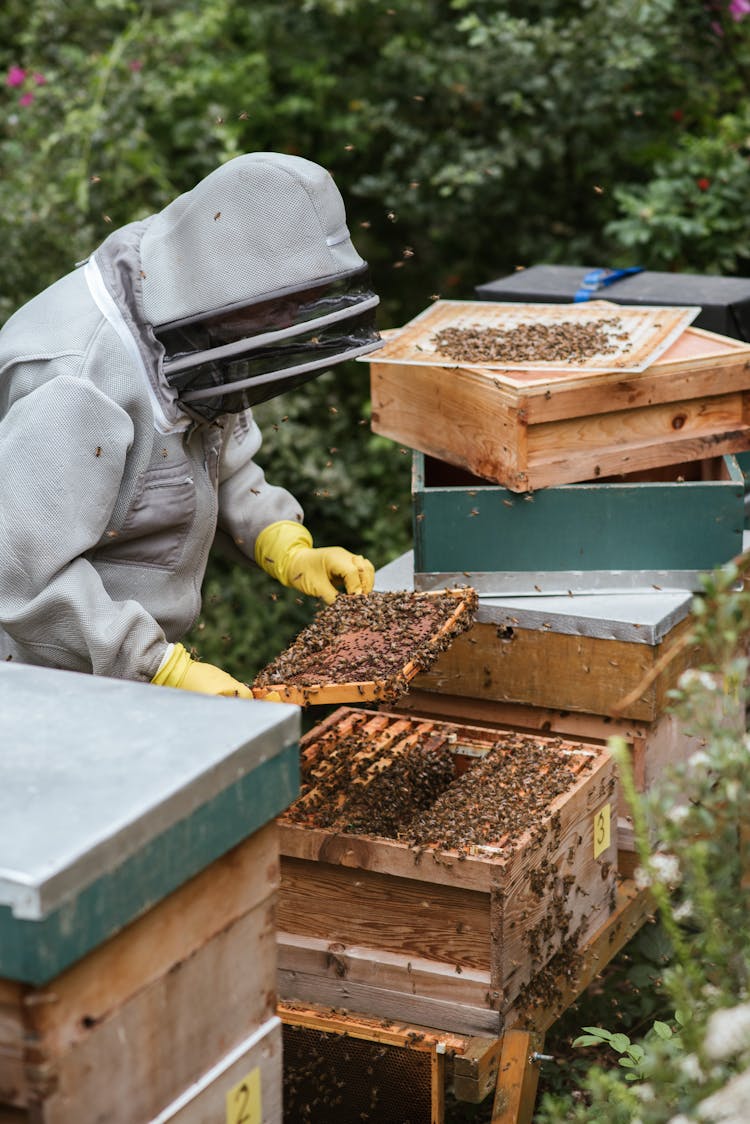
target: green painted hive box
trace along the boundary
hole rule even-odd
[[[744,480],[735,456],[729,455],[610,478],[545,488],[522,496],[434,458],[414,452],[412,481],[415,589],[423,590],[470,583],[482,596],[555,595],[576,592],[624,592],[651,589],[699,590],[699,575],[743,552]]]
[[[299,788],[299,709],[288,705],[223,698],[36,667],[0,663],[0,825],[0,979],[42,985],[91,952],[259,830],[294,800]]]

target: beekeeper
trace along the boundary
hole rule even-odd
[[[366,559],[338,547],[314,547],[299,504],[286,490],[268,483],[254,459],[262,440],[249,408],[379,345],[367,268],[350,241],[342,199],[329,173],[307,159],[275,153],[253,153],[230,160],[159,213],[114,231],[86,262],[24,305],[0,331],[0,658],[223,695],[251,696],[250,689],[217,667],[193,659],[179,641],[197,619],[208,555],[218,528],[243,554],[284,585],[331,603],[340,588],[353,594],[371,591],[374,569]]]

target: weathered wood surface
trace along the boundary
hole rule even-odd
[[[271,823],[163,900],[159,904],[43,988],[0,982],[0,1091],[7,1102],[33,1109],[35,1124],[104,1124],[133,1124],[134,1120],[149,1120],[274,1013],[276,980],[275,904],[279,870],[276,828]]]
[[[492,1109],[491,1124],[531,1124],[536,1098],[539,1076],[539,1067],[532,1059],[533,1052],[540,1051],[543,1044],[543,1036],[522,1030],[510,1030],[503,1033],[502,1046],[496,1091]]]
[[[282,1024],[275,1015],[256,1030],[157,1116],[148,1124],[214,1124],[225,1121],[230,1124],[282,1124],[283,1117]]]
[[[668,703],[667,694],[696,655],[689,645],[664,667],[660,675],[619,714],[617,709],[624,696],[637,687],[664,653],[691,631],[692,622],[687,618],[676,625],[658,645],[652,645],[513,627],[509,630],[486,622],[476,623],[469,632],[458,637],[429,670],[415,677],[413,691],[460,696],[533,706],[652,721],[663,713]]]
[[[743,451],[750,441],[748,345],[696,329],[688,329],[672,348],[650,368],[637,374],[558,374],[511,371],[480,371],[371,361],[372,430],[519,492],[622,472]]]

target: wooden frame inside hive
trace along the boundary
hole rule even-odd
[[[341,597],[317,614],[311,625],[302,631],[289,647],[257,676],[253,685],[253,694],[258,699],[274,692],[283,701],[303,706],[393,700],[405,692],[409,683],[419,672],[427,669],[459,634],[471,627],[478,600],[475,591],[467,588],[425,592],[371,593],[366,596]],[[361,656],[368,658],[379,646],[388,648],[391,668],[380,674],[356,674]]]
[[[280,994],[284,999],[324,1003],[388,1017],[408,1017],[423,1024],[462,1033],[494,1033],[502,1028],[504,1014],[533,984],[533,978],[557,952],[575,958],[577,949],[614,908],[616,867],[616,786],[614,765],[607,751],[564,739],[533,736],[533,743],[548,756],[551,769],[561,761],[576,774],[571,786],[550,801],[544,813],[514,836],[460,849],[413,846],[409,841],[347,831],[344,821],[321,827],[308,812],[315,785],[304,785],[302,799],[278,819],[283,876],[279,910]],[[334,747],[355,729],[373,740],[370,755],[363,749],[364,777],[375,781],[418,739],[431,746],[449,745],[459,775],[505,738],[496,730],[342,707],[303,739],[303,772],[314,781],[313,768],[324,778],[334,763]]]

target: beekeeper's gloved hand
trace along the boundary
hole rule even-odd
[[[151,681],[154,685],[162,685],[211,695],[247,698],[254,698],[250,688],[216,666],[194,660],[188,653],[182,644],[177,643],[173,645],[157,673]]]
[[[341,580],[348,594],[366,594],[372,591],[374,583],[374,567],[367,559],[340,547],[314,548],[311,533],[300,524],[292,521],[280,521],[267,526],[256,539],[255,560],[261,568],[285,586],[290,586],[310,596],[322,598],[329,605],[336,599],[337,593],[334,583]]]

